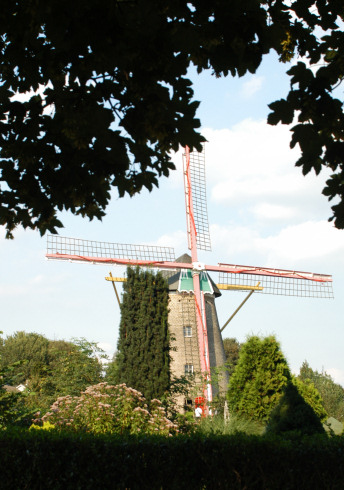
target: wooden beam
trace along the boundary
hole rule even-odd
[[[239,285],[217,284],[215,285],[221,290],[242,290],[257,291],[261,291],[265,288],[258,286],[253,286]]]
[[[107,276],[104,278],[108,281],[115,282],[127,282],[127,278],[117,277],[113,277],[110,271],[110,276],[111,277]]]
[[[254,292],[256,290],[254,289],[250,291],[250,292],[247,296],[242,302],[239,306],[227,321],[220,330],[220,332],[222,332],[228,324],[234,317],[238,312],[251,296]],[[257,287],[259,286],[260,282],[258,282],[256,286]],[[261,289],[263,289],[262,287]]]
[[[113,286],[117,299],[119,306],[121,305],[121,304],[117,289],[115,285],[116,280],[122,278],[113,278],[111,272],[109,273],[110,277],[106,277],[105,279],[111,281],[112,281]],[[124,277],[122,280],[123,283],[124,279]]]

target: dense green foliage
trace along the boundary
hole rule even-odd
[[[296,14],[301,16],[309,27],[309,31],[304,40],[304,45],[307,51],[307,58],[293,65],[288,72],[291,82],[291,89],[287,97],[269,105],[273,112],[269,115],[268,122],[272,124],[282,123],[287,125],[294,123],[292,130],[291,148],[299,145],[302,155],[296,163],[305,175],[313,169],[318,175],[323,167],[329,167],[333,173],[327,182],[323,192],[330,200],[335,197],[339,198],[339,202],[332,207],[336,227],[344,229],[344,132],[343,91],[334,91],[342,82],[344,74],[344,35],[343,31],[344,9],[343,3],[339,0],[320,1],[298,0],[291,3],[291,8]],[[319,31],[322,35],[321,40],[315,38]],[[290,45],[294,42],[293,35],[290,36]],[[337,15],[341,17],[341,22],[336,22]]]
[[[236,413],[255,420],[266,421],[282,395],[283,389],[290,380],[291,376],[287,363],[280,349],[279,344],[273,336],[262,338],[256,336],[252,336],[241,346],[239,360],[234,372],[230,379],[227,395],[228,406],[230,413]]]
[[[167,419],[165,411],[160,401],[155,399],[150,401],[149,407],[141,393],[123,384],[115,386],[103,382],[89,387],[77,397],[65,396],[57,399],[46,414],[41,418],[41,422],[49,422],[58,430],[69,430],[77,432],[90,432],[95,434],[106,433],[126,435],[142,433],[151,434],[158,433],[162,435],[168,435],[176,432],[177,428],[172,422]]]
[[[324,422],[328,418],[328,414],[324,406],[324,401],[321,396],[318,390],[313,383],[308,380],[304,381],[292,375],[292,382],[295,386],[302,397],[307,404],[311,406],[314,412],[320,421]]]
[[[243,76],[246,72],[255,73],[265,55],[274,49],[283,63],[300,54],[311,67],[299,62],[290,69],[292,87],[287,98],[271,104],[270,124],[290,123],[296,113],[299,121],[293,129],[292,145],[300,145],[302,156],[298,163],[306,174],[312,167],[318,173],[323,165],[328,165],[335,172],[324,192],[330,197],[343,197],[343,103],[332,94],[343,75],[343,36],[338,19],[344,17],[342,0],[250,0],[231,2],[220,0],[210,2],[153,0],[121,1],[75,0],[72,10],[67,0],[28,0],[24,2],[7,1],[0,13],[0,181],[5,183],[0,192],[0,224],[6,225],[9,237],[17,225],[53,232],[62,225],[56,216],[57,210],[65,209],[82,216],[101,218],[110,199],[111,188],[117,188],[120,196],[139,192],[144,187],[152,189],[161,175],[167,175],[172,166],[169,153],[182,145],[199,148],[203,137],[196,131],[200,124],[196,116],[197,102],[193,100],[192,82],[185,76],[191,64],[199,70],[212,69],[215,76]],[[343,227],[343,200],[333,208],[337,227]]]
[[[317,371],[312,369],[306,361],[301,365],[299,378],[306,383],[313,383],[319,392],[323,400],[325,409],[329,417],[332,417],[340,421],[344,422],[344,390],[342,386],[334,382],[331,376],[324,372],[320,373]]]
[[[318,433],[322,434],[326,433],[319,418],[315,413],[312,407],[307,403],[299,392],[297,386],[290,381],[284,388],[282,397],[271,413],[267,426],[267,432],[277,434],[285,435],[291,432],[292,433],[300,435],[310,435]]]
[[[46,411],[58,396],[69,395],[77,395],[88,386],[97,383],[101,380],[102,368],[99,358],[101,354],[95,344],[88,342],[84,339],[76,339],[72,342],[58,341],[51,341],[39,334],[20,331],[4,339],[0,346],[0,368],[3,372],[3,378],[1,384],[5,385],[16,386],[20,383],[25,384],[27,389],[21,394],[10,399],[16,401],[15,406],[19,413],[32,412],[39,410]]]
[[[7,391],[5,387],[6,383],[5,381],[8,376],[17,366],[21,364],[20,362],[15,362],[12,364],[7,365],[2,362],[2,348],[4,344],[4,339],[0,336],[0,430],[10,426],[21,425],[28,425],[31,421],[33,413],[26,405],[22,395],[13,391]],[[0,335],[4,332],[0,331]]]
[[[10,367],[7,371],[4,377],[4,382],[13,385],[17,385],[21,383],[25,383],[28,379],[38,378],[45,375],[47,367],[49,363],[49,340],[42,335],[34,333],[27,333],[23,331],[19,331],[4,339],[0,347],[0,365],[2,369]]]
[[[241,434],[227,436],[159,437],[123,438],[106,435],[96,437],[85,434],[61,433],[54,431],[29,431],[23,434],[6,431],[0,433],[1,484],[3,490],[23,489],[84,490],[99,488],[106,489],[197,489],[288,489],[309,490],[329,488],[342,489],[344,478],[344,467],[342,463],[344,448],[344,439],[315,436],[296,441],[273,437],[246,436]]]
[[[116,351],[113,355],[112,359],[106,364],[106,369],[105,373],[104,380],[110,384],[116,384],[116,383],[119,378],[118,371],[117,353]]]
[[[118,382],[123,383],[141,392],[147,400],[154,398],[161,399],[170,388],[170,348],[168,324],[168,286],[166,281],[160,273],[154,274],[149,271],[127,268],[127,280],[124,284],[123,300],[121,306],[121,318],[119,332],[117,361],[118,365]]]
[[[10,425],[15,425],[20,415],[17,404],[18,400],[19,394],[6,392],[0,387],[0,430]]]
[[[240,343],[234,338],[226,338],[222,340],[224,341],[223,342],[226,358],[226,367],[230,375],[232,374],[237,364],[239,357],[240,347]]]
[[[102,366],[100,360],[103,355],[103,351],[98,348],[96,344],[89,342],[84,339],[73,339],[68,350],[60,350],[58,344],[55,349],[51,349],[51,361],[49,366],[50,370],[49,375],[46,379],[44,385],[44,391],[52,396],[68,394],[72,396],[77,396],[82,390],[91,385],[100,381],[102,377]]]
[[[246,343],[242,344],[238,361],[230,380],[227,396],[228,406],[231,413],[242,417],[266,423],[270,418],[272,411],[276,409],[274,420],[275,426],[278,418],[284,414],[286,407],[295,403],[300,411],[300,423],[303,427],[305,416],[301,406],[308,405],[304,412],[311,410],[312,414],[309,421],[310,427],[315,416],[317,420],[315,425],[319,426],[320,422],[327,420],[328,414],[324,406],[324,402],[319,392],[310,380],[303,381],[291,375],[286,361],[280,349],[279,344],[273,336],[262,338],[254,336],[247,339]],[[285,390],[291,382],[296,388],[297,397],[293,388],[288,388],[285,395]],[[283,394],[286,402],[280,401]],[[282,403],[281,407],[277,409],[278,402]],[[297,425],[295,417],[292,422]]]

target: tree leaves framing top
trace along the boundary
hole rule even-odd
[[[344,13],[341,0],[297,0],[288,6],[281,0],[245,0],[205,2],[201,0],[168,2],[160,0],[75,0],[73,6],[66,0],[4,0],[0,16],[0,224],[6,225],[8,238],[17,225],[54,233],[63,224],[57,219],[56,212],[65,209],[82,216],[102,218],[114,186],[121,197],[127,193],[131,196],[145,188],[150,190],[157,185],[159,176],[167,176],[173,167],[168,153],[181,145],[199,149],[203,138],[197,130],[201,124],[195,115],[198,104],[193,98],[192,85],[186,74],[191,62],[200,70],[211,68],[216,76],[243,75],[248,71],[254,73],[260,64],[263,55],[274,49],[283,61],[290,59],[296,51],[314,62],[324,46],[312,32],[316,26],[332,29],[337,36],[335,19]],[[340,50],[331,40],[332,54],[326,54],[330,66]],[[275,123],[282,119],[276,105],[270,122]],[[328,195],[332,197],[341,187],[340,182]],[[315,5],[319,14],[310,14],[308,9]],[[334,75],[329,86],[337,83]],[[337,166],[343,165],[336,155]],[[319,134],[319,126],[313,128]]]

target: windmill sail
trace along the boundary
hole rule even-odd
[[[223,289],[245,291],[250,288],[254,288],[259,293],[289,296],[292,296],[333,299],[332,279],[332,275],[319,274],[306,272],[274,269],[235,265],[219,264],[219,281],[218,288]],[[261,287],[255,288],[257,281]]]
[[[130,264],[130,260],[135,261],[139,261],[158,262],[163,261],[174,262],[175,258],[175,253],[173,248],[147,245],[137,245],[105,242],[86,240],[67,237],[63,237],[56,235],[47,235],[47,251],[46,258],[51,259],[66,260],[92,262],[109,264],[112,260],[121,259],[125,260]]]
[[[191,231],[190,227],[194,226],[196,233],[196,241],[197,249],[211,251],[211,245],[208,220],[206,192],[205,171],[205,151],[204,146],[202,152],[193,151],[189,153],[189,160],[184,154],[184,178],[188,235],[189,247],[191,250],[191,242],[190,237]]]

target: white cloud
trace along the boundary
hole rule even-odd
[[[214,225],[210,226],[210,232],[212,239],[213,249],[220,253],[221,249],[226,256],[229,257],[238,252],[242,252],[252,250],[253,244],[260,236],[253,230],[247,227],[233,224],[226,226]]]
[[[297,209],[292,207],[293,206],[288,206],[276,205],[268,203],[262,203],[254,206],[252,209],[253,214],[255,215],[257,219],[263,219],[269,221],[274,221],[289,220],[297,215]]]
[[[259,120],[245,119],[231,128],[219,130],[205,129],[203,133],[209,142],[206,146],[207,170],[212,181],[219,182],[218,173],[229,179],[247,178],[252,176],[257,178],[267,174],[280,175],[285,168],[299,156],[295,150],[290,150],[289,145],[290,135],[288,129],[284,126],[268,126],[265,120]]]
[[[257,76],[252,76],[248,81],[244,82],[242,87],[241,94],[246,99],[251,97],[259,91],[261,90],[263,84],[264,78],[265,77]]]
[[[164,234],[155,242],[151,244],[153,245],[165,247],[172,247],[174,248],[177,255],[180,253],[184,253],[183,251],[185,250],[186,244],[186,232],[181,230],[179,230],[175,232],[170,234]]]
[[[280,229],[273,234],[266,236],[252,228],[234,224],[226,226],[212,225],[211,231],[213,246],[218,256],[222,256],[222,260],[238,261],[242,264],[271,267],[288,268],[302,268],[302,262],[318,264],[320,269],[313,272],[332,273],[322,269],[324,260],[324,266],[329,262],[328,258],[344,256],[344,235],[342,231],[336,229],[326,221],[309,221]]]
[[[255,246],[261,251],[267,254],[267,265],[272,266],[280,261],[284,262],[287,260],[293,263],[304,260],[314,259],[335,254],[339,254],[344,252],[344,235],[341,231],[336,229],[329,223],[325,221],[307,222],[284,228],[276,235],[265,238],[260,238],[255,241]]]
[[[232,213],[235,206],[243,213],[261,221],[281,220],[291,223],[295,221],[300,222],[312,219],[327,218],[331,213],[330,207],[326,198],[320,195],[329,172],[323,171],[318,177],[313,173],[304,177],[300,168],[295,168],[295,163],[299,156],[299,150],[290,150],[289,145],[291,135],[287,127],[283,126],[271,127],[264,121],[255,121],[248,118],[230,129],[217,130],[205,129],[204,133],[209,142],[206,146],[207,175],[210,200],[216,204],[226,207],[230,207]]]

